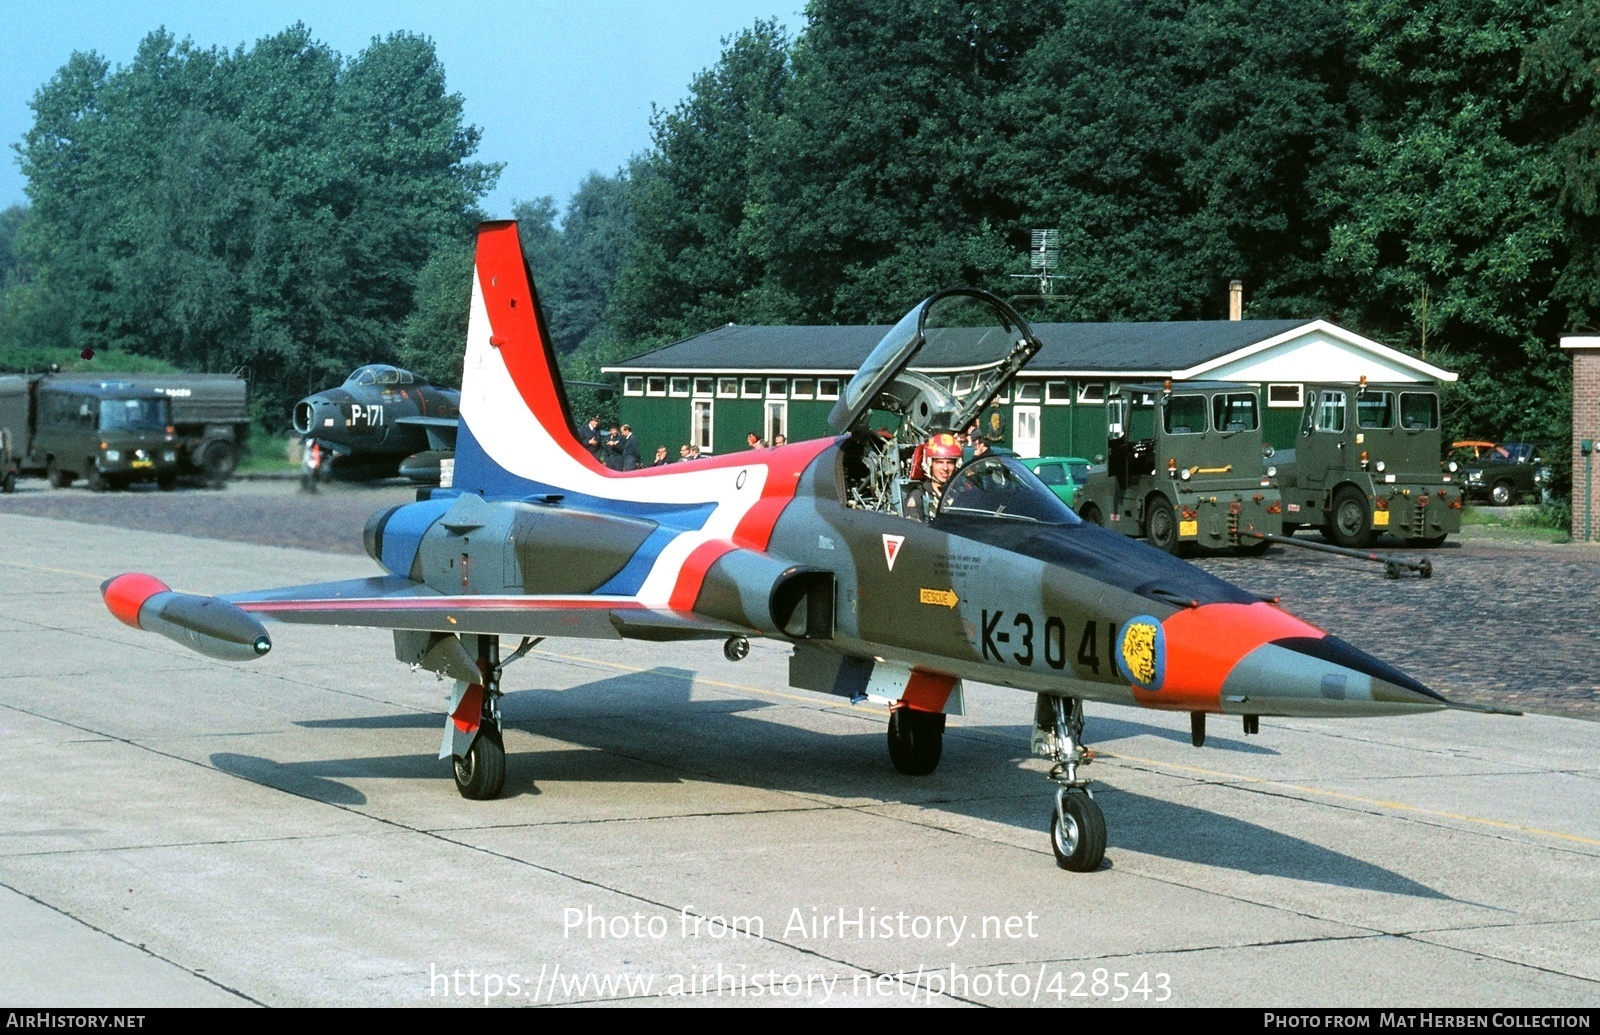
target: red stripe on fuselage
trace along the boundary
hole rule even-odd
[[[1148,707],[1193,711],[1219,711],[1222,686],[1236,665],[1259,646],[1286,637],[1322,638],[1324,632],[1271,604],[1262,602],[1249,604],[1215,603],[1180,610],[1162,621],[1165,644],[1165,677],[1159,690],[1147,691],[1135,686],[1131,692],[1138,703]]]
[[[170,587],[152,576],[139,573],[127,573],[108,580],[102,587],[103,598],[109,610],[118,620],[131,627],[139,629],[138,616],[143,604],[156,594],[170,591]]]

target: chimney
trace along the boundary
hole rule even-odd
[[[1230,282],[1229,291],[1229,321],[1242,321],[1243,287],[1242,281],[1235,279]]]

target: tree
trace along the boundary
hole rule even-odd
[[[72,333],[83,345],[119,347],[172,360],[191,370],[253,369],[258,403],[276,420],[286,420],[288,402],[366,362],[394,359],[420,272],[437,250],[463,240],[478,216],[474,204],[492,184],[499,168],[469,161],[479,136],[461,121],[462,98],[446,91],[443,71],[428,40],[401,32],[376,41],[354,59],[343,59],[299,25],[234,52],[200,48],[159,31],[145,38],[130,66],[113,71],[96,55],[76,54],[34,98],[35,122],[19,149],[33,207],[23,249],[40,273],[41,288],[76,316]]]

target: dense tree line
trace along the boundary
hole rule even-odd
[[[461,119],[461,97],[446,92],[444,72],[428,40],[403,33],[376,40],[355,58],[343,58],[298,25],[244,50],[203,49],[159,31],[145,37],[130,65],[113,70],[95,54],[75,54],[33,98],[34,124],[18,148],[31,204],[14,237],[20,282],[8,288],[0,329],[15,344],[117,349],[155,355],[191,370],[252,369],[264,414],[287,413],[287,400],[338,379],[361,362],[395,358],[403,324],[412,313],[419,275],[439,248],[466,239],[499,168],[469,161],[479,138]]]
[[[589,178],[561,213],[548,198],[519,204],[516,214],[568,378],[593,379],[604,362],[727,322],[888,322],[929,290],[958,281],[1019,294],[1030,228],[1059,228],[1064,246],[1053,298],[1027,303],[1038,320],[1221,319],[1231,278],[1247,283],[1247,316],[1324,317],[1463,373],[1446,409],[1452,435],[1567,437],[1567,371],[1556,339],[1600,318],[1600,0],[998,0],[812,0],[795,36],[764,22],[732,37],[679,104],[654,114],[652,146],[622,171]],[[400,34],[343,61],[298,27],[243,52],[202,51],[155,33],[126,70],[78,55],[35,98],[36,126],[21,146],[33,206],[0,216],[0,337],[120,346],[208,369],[249,362],[293,394],[367,359],[398,358],[446,378],[457,370],[470,276],[470,222],[496,169],[470,160],[476,143],[426,41]],[[580,391],[580,408],[607,404]]]

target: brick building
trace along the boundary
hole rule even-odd
[[[1600,515],[1594,509],[1600,489],[1594,482],[1600,481],[1600,472],[1593,469],[1600,465],[1600,455],[1584,456],[1582,442],[1600,443],[1600,336],[1569,336],[1561,339],[1561,347],[1573,353],[1573,391],[1572,450],[1573,474],[1572,505],[1573,535],[1576,540],[1600,540]]]

